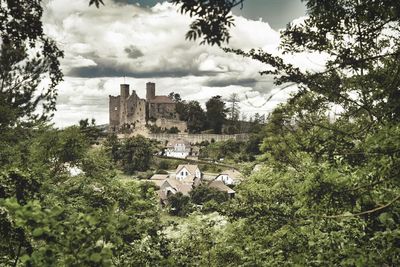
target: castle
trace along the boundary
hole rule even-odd
[[[109,96],[109,123],[110,131],[115,132],[121,131],[123,129],[129,129],[133,131],[135,129],[142,128],[150,123],[153,123],[157,126],[163,129],[168,129],[176,126],[181,132],[187,131],[186,123],[179,120],[176,111],[176,106],[175,102],[165,95],[156,95],[156,88],[155,83],[149,82],[146,85],[146,99],[139,98],[134,89],[130,95],[130,89],[128,84],[120,84],[120,96]]]

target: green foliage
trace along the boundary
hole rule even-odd
[[[115,162],[117,162],[119,159],[120,161],[120,156],[119,152],[121,148],[122,145],[118,138],[116,134],[111,134],[109,135],[108,135],[104,144],[105,149],[109,157]]]
[[[201,107],[199,102],[195,101],[190,101],[190,102],[186,104],[186,113],[184,116],[184,120],[186,120],[189,133],[199,133],[203,130],[205,129],[206,123],[206,117],[205,113]]]
[[[95,119],[92,119],[90,125],[88,119],[83,119],[79,121],[79,127],[81,131],[86,137],[89,141],[90,144],[98,144],[98,142],[99,138],[104,136],[104,135],[101,130],[96,126]]]
[[[228,195],[224,192],[219,191],[215,188],[211,188],[205,185],[201,185],[191,190],[190,195],[192,202],[198,205],[201,205],[212,200],[218,203],[222,203],[227,201],[228,199]]]
[[[238,142],[231,139],[226,141],[210,143],[206,147],[202,147],[200,151],[200,158],[208,158],[217,161],[223,158],[224,159],[233,160],[236,162],[250,161],[254,161],[256,155],[260,154],[259,145],[261,141],[261,137],[255,135],[250,137],[250,140],[245,142]]]
[[[81,147],[74,142],[65,140],[76,140],[80,133],[79,128],[74,127],[62,131],[48,130],[41,131],[26,151],[32,151],[29,164],[30,169],[24,170],[22,165],[18,165],[20,169],[2,166],[0,178],[0,231],[2,238],[0,249],[0,265],[60,266],[108,266],[134,264],[141,265],[151,262],[161,263],[167,252],[162,247],[168,242],[159,234],[158,211],[155,199],[155,189],[153,184],[130,184],[123,186],[115,178],[115,171],[106,153],[101,149],[78,152]],[[82,169],[82,174],[72,177],[66,170],[60,169],[55,173],[55,166],[63,166],[62,162],[73,163]],[[45,155],[46,148],[42,142],[50,136],[54,150]],[[46,160],[47,156],[54,160]]]
[[[176,134],[180,132],[178,128],[174,126],[175,127],[171,127],[171,128],[166,130],[166,133],[171,134]]]
[[[179,193],[169,195],[168,198],[169,207],[169,211],[171,215],[180,216],[186,216],[193,211],[193,209],[190,197],[182,194],[181,192],[177,192]]]
[[[213,132],[219,134],[220,134],[222,129],[222,127],[225,122],[226,116],[226,112],[227,114],[228,110],[225,106],[225,103],[222,101],[221,96],[214,96],[206,102],[206,107],[207,111],[206,111],[208,126],[215,131]]]
[[[170,168],[170,164],[169,161],[165,160],[160,160],[158,163],[158,168],[162,170],[168,170]]]
[[[119,140],[115,134],[108,136],[104,144],[105,150],[107,154],[114,162],[119,164],[126,174],[132,174],[137,171],[146,171],[149,169],[153,156],[154,152],[154,144],[149,140],[141,136],[137,136],[125,139]]]
[[[163,229],[156,201],[154,184],[131,182],[122,185],[116,178],[113,167],[106,155],[110,155],[129,171],[146,168],[152,154],[151,143],[142,137],[127,139],[122,143],[113,137],[109,138],[106,151],[88,149],[89,140],[78,127],[56,130],[39,124],[54,110],[55,86],[61,79],[57,59],[62,55],[50,40],[43,35],[41,20],[42,10],[38,1],[8,1],[0,6],[1,59],[0,131],[0,265],[10,266],[187,266],[196,264],[202,266],[400,266],[399,249],[400,198],[399,181],[400,170],[399,79],[399,1],[326,1],[308,0],[308,17],[303,25],[290,25],[283,33],[282,51],[289,54],[319,52],[330,56],[323,71],[315,73],[297,68],[280,58],[262,51],[236,52],[270,65],[264,73],[276,75],[276,85],[296,84],[300,90],[273,112],[261,134],[247,146],[233,142],[209,144],[216,159],[223,153],[237,157],[232,151],[255,151],[261,138],[264,169],[254,174],[237,188],[237,197],[226,204],[227,220],[215,214],[206,217],[193,214],[173,231]],[[188,36],[195,39],[205,33],[206,42],[218,44],[228,39],[226,26],[231,26],[229,8],[242,1],[180,1],[173,3],[183,3],[182,11],[198,17]],[[185,216],[192,212],[190,197],[179,194],[169,196],[172,214]],[[195,132],[205,126],[199,104],[193,103],[188,117]],[[37,90],[43,74],[47,74],[52,82],[41,95]],[[209,192],[199,189],[195,201],[209,199]],[[333,119],[328,115],[334,105],[341,107],[342,112]],[[68,168],[78,166],[84,172],[75,176],[69,175]],[[35,113],[38,103],[43,103],[45,112],[38,117]],[[215,199],[203,205],[207,209],[216,208]],[[39,49],[36,55],[29,53],[34,47]],[[101,0],[89,2],[99,6]]]
[[[149,168],[153,153],[153,149],[152,145],[149,140],[141,136],[133,137],[124,140],[122,144],[121,149],[119,153],[121,158],[121,164],[124,171],[128,174],[132,174],[136,171],[145,171]]]

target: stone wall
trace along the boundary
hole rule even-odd
[[[217,142],[219,142],[226,141],[231,139],[239,142],[240,141],[246,141],[250,138],[248,134],[224,135],[214,134],[190,134],[180,133],[178,134],[148,134],[147,137],[151,139],[154,139],[161,142],[164,142],[169,140],[178,139],[178,138],[183,139],[191,143],[192,144],[200,143],[204,141],[208,141],[210,142],[213,140]]]
[[[171,129],[172,127],[176,127],[182,133],[186,132],[187,130],[187,123],[183,121],[178,120],[174,120],[162,118],[160,118],[156,120],[155,125],[159,127],[164,130],[167,129]]]
[[[144,99],[140,99],[137,95],[135,91],[133,91],[131,96],[127,99],[127,117],[126,115],[127,122],[125,123],[137,125],[140,124],[146,124],[146,102]]]
[[[175,109],[175,103],[154,103],[150,102],[149,105],[149,110],[148,115],[150,119],[165,118],[171,119],[175,119],[177,116]]]

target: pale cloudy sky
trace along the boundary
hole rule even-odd
[[[172,91],[180,93],[183,99],[196,100],[203,103],[216,94],[226,98],[233,93],[238,93],[242,101],[241,108],[244,113],[250,115],[256,112],[263,114],[268,112],[285,99],[290,90],[281,92],[272,85],[272,77],[260,76],[258,72],[266,67],[256,62],[231,54],[227,54],[217,47],[200,45],[196,42],[185,40],[185,34],[192,19],[177,12],[177,7],[164,1],[146,0],[105,0],[106,6],[99,9],[88,7],[88,0],[47,0],[45,4],[44,24],[46,32],[57,41],[59,47],[65,51],[65,57],[62,61],[62,68],[66,79],[59,87],[58,108],[54,120],[57,126],[64,126],[77,123],[81,118],[95,118],[98,124],[108,123],[108,95],[119,95],[119,83],[129,83],[139,96],[145,97],[145,84],[149,81],[155,82],[157,94],[167,94]],[[236,27],[231,30],[232,38],[227,47],[244,49],[259,48],[276,53],[279,42],[279,28],[283,28],[288,22],[305,15],[305,9],[300,0],[247,0],[243,9],[234,10]],[[290,60],[296,64],[318,68],[319,57],[313,58],[310,54]],[[274,97],[269,102],[265,101],[273,93]]]

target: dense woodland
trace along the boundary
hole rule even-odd
[[[328,58],[322,72],[304,71],[287,63],[281,57],[259,50],[248,51],[225,49],[226,53],[233,53],[265,63],[265,74],[274,75],[276,86],[296,85],[299,90],[271,114],[264,127],[256,133],[261,143],[252,163],[262,165],[262,169],[249,173],[245,181],[236,188],[236,198],[227,201],[217,194],[200,190],[187,199],[176,199],[173,203],[184,208],[180,214],[166,215],[156,201],[154,186],[143,181],[119,179],[119,168],[126,166],[129,173],[135,161],[138,169],[146,169],[145,160],[151,153],[151,146],[138,146],[147,140],[127,139],[121,148],[111,146],[93,146],[96,134],[88,121],[62,130],[56,129],[48,122],[56,108],[57,85],[62,79],[59,60],[63,53],[43,32],[41,2],[37,0],[0,1],[0,266],[400,266],[400,260],[400,79],[400,2],[391,0],[306,0],[308,16],[302,25],[289,24],[282,34],[281,50],[288,56],[303,53],[322,53]],[[230,39],[229,30],[234,22],[230,10],[235,6],[247,3],[240,0],[172,0],[183,13],[187,13],[194,19],[186,38],[200,40],[204,44],[222,46]],[[72,177],[69,169],[79,167],[83,172]],[[339,106],[341,111],[332,119],[330,110]],[[101,0],[89,0],[90,4],[103,8]],[[43,91],[43,82],[48,82]]]

